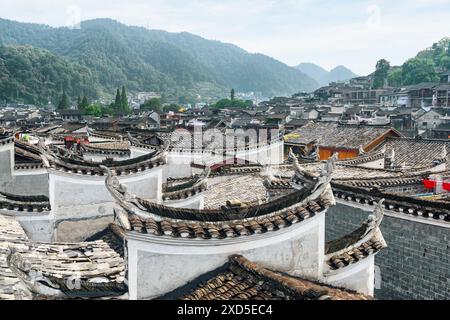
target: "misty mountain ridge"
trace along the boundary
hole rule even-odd
[[[302,63],[295,67],[315,80],[321,86],[325,86],[332,82],[345,81],[357,77],[357,75],[347,67],[340,65],[336,67],[329,71],[313,63]]]
[[[57,88],[64,89],[70,97],[87,94],[93,99],[113,94],[118,86],[125,85],[129,91],[156,91],[172,97],[187,96],[226,96],[231,88],[241,92],[257,92],[265,96],[288,95],[301,91],[312,91],[319,86],[315,80],[299,70],[263,54],[252,54],[234,45],[206,39],[186,32],[174,33],[158,30],[151,30],[141,27],[127,26],[111,19],[98,19],[81,22],[81,28],[73,29],[63,27],[55,28],[44,25],[17,22],[0,18],[0,46],[10,48],[3,53],[8,54],[8,64],[4,66],[9,75],[10,82],[4,86],[8,89],[0,98],[8,101],[19,100],[30,102],[38,98],[38,92],[48,92],[49,97],[53,97]],[[51,55],[59,58],[58,62],[72,71],[67,77],[54,77],[58,83],[52,83],[51,91],[37,86],[45,86],[46,82],[20,80],[20,68],[26,68],[26,65],[35,65],[36,61],[47,61]],[[72,86],[73,77],[78,79],[77,70],[83,70],[84,76],[80,79],[87,79],[86,85]],[[47,70],[54,67],[49,65],[45,68],[35,68],[37,80],[48,77]],[[45,50],[33,53],[31,48],[17,50],[11,47],[25,46]],[[84,88],[94,85],[97,89],[86,92]],[[26,57],[12,57],[11,54],[25,55]],[[20,63],[22,58],[28,61],[24,64]]]

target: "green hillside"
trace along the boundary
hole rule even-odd
[[[46,50],[25,46],[2,46],[0,49],[0,101],[47,104],[48,101],[57,101],[60,97],[63,90],[70,96],[74,97],[82,92],[91,97],[98,97],[99,93],[96,88],[96,81],[90,70],[79,65],[58,57]]]
[[[310,91],[318,87],[317,83],[305,74],[274,59],[260,54],[251,54],[233,45],[209,40],[187,33],[173,33],[136,27],[130,27],[108,19],[100,19],[83,22],[80,29],[56,28],[34,24],[29,24],[0,19],[0,45],[24,45],[47,49],[54,55],[86,68],[91,72],[93,81],[97,82],[100,94],[112,93],[117,86],[125,85],[129,91],[153,91],[168,92],[172,95],[185,95],[200,87],[209,94],[226,95],[230,88],[234,88],[238,91],[256,91],[268,96],[275,95],[287,95],[300,91]]]

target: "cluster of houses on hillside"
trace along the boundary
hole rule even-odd
[[[335,122],[346,124],[376,126],[384,126],[389,125],[393,127],[404,135],[410,137],[419,137],[437,139],[448,139],[450,135],[450,126],[449,122],[450,108],[449,102],[450,90],[450,71],[442,72],[440,82],[436,83],[422,83],[415,85],[393,88],[371,89],[371,76],[354,78],[345,83],[334,83],[318,89],[312,93],[300,93],[288,98],[276,98],[260,104],[260,108],[267,108],[278,115],[280,122],[288,132],[301,127],[310,121]],[[281,117],[281,113],[287,116],[285,118]]]
[[[450,108],[449,104],[450,86],[450,71],[442,73],[440,83],[426,83],[396,88],[370,89],[371,76],[354,78],[344,83],[332,83],[311,93],[299,93],[289,97],[277,97],[256,104],[251,109],[217,109],[206,106],[184,107],[181,112],[169,111],[165,112],[147,111],[140,111],[137,106],[149,98],[159,97],[156,93],[139,93],[133,101],[133,115],[101,117],[87,116],[79,110],[68,110],[58,111],[34,106],[16,105],[0,108],[0,126],[36,128],[52,123],[83,122],[94,125],[99,128],[118,128],[172,130],[178,128],[190,129],[194,127],[210,128],[253,129],[261,128],[282,130],[288,133],[300,128],[310,122],[331,122],[350,125],[391,126],[404,136],[437,139],[448,139],[450,135]]]

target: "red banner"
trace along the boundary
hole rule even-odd
[[[428,189],[432,189],[436,188],[437,184],[437,182],[432,180],[423,180],[424,187]]]
[[[444,181],[443,186],[443,190],[450,191],[450,183],[445,183]]]

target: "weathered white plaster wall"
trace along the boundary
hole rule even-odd
[[[324,276],[322,280],[323,282],[337,287],[341,287],[356,291],[360,293],[373,296],[374,292],[374,273],[375,275],[374,266],[374,259],[375,255],[372,255],[357,263],[338,270],[334,271],[329,274]]]
[[[88,161],[90,160],[96,162],[101,162],[107,159],[107,158],[111,158],[115,160],[116,161],[126,160],[131,158],[130,155],[124,154],[125,155],[113,154],[105,154],[93,153],[85,152],[83,155],[83,159]]]
[[[178,208],[200,209],[204,209],[204,198],[203,193],[199,193],[193,196],[192,196],[185,199],[177,200],[167,200],[162,203],[166,206]]]
[[[12,194],[21,195],[40,195],[49,196],[49,190],[48,173],[46,169],[35,169],[31,170],[14,170],[12,178],[12,182],[8,192]]]
[[[374,169],[384,169],[384,158],[383,158],[376,160],[359,165],[362,167]]]
[[[0,143],[0,191],[7,191],[9,187],[10,189],[11,183],[14,163],[14,143],[10,143],[2,146]]]
[[[164,170],[163,179],[166,180],[170,177],[175,178],[179,178],[188,177],[192,175],[191,163],[211,165],[219,163],[236,157],[240,159],[247,160],[254,163],[259,163],[263,165],[268,164],[282,164],[284,160],[283,158],[284,142],[280,141],[270,145],[248,150],[239,150],[235,152],[228,152],[225,156],[222,154],[214,154],[207,152],[197,152],[171,151],[168,154],[168,163]]]
[[[154,298],[160,296],[188,283],[197,277],[221,266],[227,262],[230,255],[241,254],[251,260],[268,268],[311,279],[318,279],[322,273],[324,249],[324,232],[325,214],[323,213],[315,217],[285,229],[260,235],[221,240],[185,239],[184,240],[147,235],[143,235],[132,232],[127,235],[128,242],[129,292],[131,299]]]
[[[114,202],[105,185],[105,177],[81,175],[62,172],[51,169],[49,169],[50,197],[50,202],[56,230],[53,237],[55,241],[68,241],[78,237],[85,232],[79,229],[86,228],[86,224],[96,225],[92,233],[99,231],[107,226],[110,220],[104,218],[113,216],[113,212]],[[125,185],[131,193],[134,193],[141,197],[161,203],[162,179],[162,168],[158,167],[147,171],[132,175],[119,177],[119,180]],[[68,228],[69,223],[62,223],[70,220],[72,228]]]
[[[18,220],[29,238],[35,241],[49,242],[52,240],[53,226],[53,215],[49,212],[44,212],[40,213],[36,212],[22,212],[6,210],[0,210],[0,215],[14,216],[16,220]]]
[[[150,153],[153,152],[152,150],[148,149],[139,148],[131,146],[130,149],[131,153],[130,158],[136,158]]]

